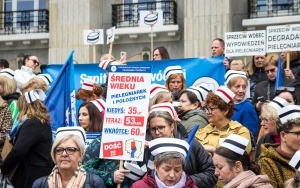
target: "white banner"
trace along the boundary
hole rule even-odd
[[[115,33],[115,27],[112,27],[106,31],[107,37],[107,44],[109,44],[113,42],[114,41]]]
[[[265,30],[260,30],[256,31],[252,31],[236,32],[231,32],[225,33],[225,53],[226,57],[243,56],[264,55],[265,55],[265,49],[266,43],[265,34]]]
[[[272,26],[268,26],[266,31],[267,33],[267,52],[273,52],[294,51],[299,51],[300,49],[300,24],[293,24],[295,25],[290,25]]]
[[[102,135],[100,154],[100,158],[105,158],[123,160],[142,161],[143,159],[147,121],[151,79],[151,66],[144,67],[138,66],[130,66],[111,66],[108,79],[108,89],[106,101],[106,105]]]
[[[163,11],[159,10],[154,10],[156,11],[140,11],[140,25],[141,27],[154,26],[163,26]]]
[[[84,45],[91,45],[100,44],[104,44],[104,42],[103,29],[97,29],[93,30],[85,30],[83,31],[83,35]]]

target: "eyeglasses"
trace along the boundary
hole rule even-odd
[[[271,68],[273,69],[265,70],[264,71],[267,75],[269,72],[274,73],[276,69],[277,68]]]
[[[38,64],[40,64],[37,60],[33,59],[28,59],[34,62],[34,64],[40,65]]]
[[[285,91],[294,92],[295,91],[295,87],[279,87],[275,90],[278,91]]]
[[[292,132],[286,131],[284,132],[289,133],[297,135],[297,138],[300,138],[300,131],[296,132]]]
[[[262,123],[263,121],[267,123],[270,121],[266,118],[259,117]]]
[[[78,151],[80,150],[74,147],[68,147],[64,148],[60,147],[58,147],[55,149],[55,153],[59,155],[61,155],[65,150],[68,155],[72,155],[77,151]]]
[[[158,126],[156,127],[150,128],[150,132],[152,133],[156,133],[157,129],[160,133],[164,131],[166,126]]]
[[[213,110],[218,109],[220,108],[218,106],[214,107],[212,107],[204,106],[205,111],[209,113],[209,114],[212,113]]]

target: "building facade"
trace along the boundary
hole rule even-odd
[[[153,47],[163,46],[168,49],[171,58],[182,58],[210,56],[210,45],[213,38],[224,38],[225,32],[265,29],[269,25],[295,24],[300,22],[300,0],[169,0],[163,1],[145,0],[28,0],[0,0],[0,58],[6,59],[10,62],[11,68],[15,69],[20,66],[20,59],[27,54],[33,54],[37,55],[42,64],[63,64],[71,50],[75,50],[74,59],[79,63],[97,63],[101,55],[109,52],[109,45],[84,45],[83,36],[83,31],[93,29],[106,29],[116,25],[116,36],[113,46],[112,55],[118,60],[121,51],[126,51],[128,60],[141,60],[150,58],[151,44],[151,28],[142,28],[138,26],[139,20],[138,15],[140,10],[162,10],[164,14],[164,26],[152,28]]]

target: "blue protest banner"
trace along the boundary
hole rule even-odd
[[[224,85],[224,80],[225,68],[223,62],[224,57],[210,57],[208,58],[193,58],[177,59],[154,61],[143,61],[127,62],[127,65],[132,66],[152,66],[152,77],[151,79],[152,83],[164,84],[165,80],[164,72],[165,68],[169,66],[180,65],[183,69],[184,75],[186,79],[186,83],[187,87],[194,86],[198,86],[203,82],[207,84],[213,92],[221,85]],[[100,85],[105,83],[107,75],[103,69],[99,68],[99,64],[74,64],[74,70],[75,92],[80,88],[82,83],[85,78],[88,78],[93,80]],[[62,65],[49,65],[42,71],[51,75],[54,79],[59,78],[58,75],[61,69],[62,69]],[[76,101],[76,109],[78,110],[81,101]],[[64,95],[60,95],[61,97]]]
[[[150,61],[143,61],[127,62],[128,65],[133,66],[152,66],[152,83],[164,84],[165,78],[163,74],[166,67],[176,65],[180,65],[183,69],[184,74],[186,79],[186,83],[188,87],[193,85],[196,86],[201,84],[199,83],[205,82],[209,85],[213,91],[220,86],[224,84],[224,79],[225,69],[223,65],[223,57],[211,57],[209,58],[197,58],[175,59],[170,60]],[[98,64],[74,64],[74,73],[75,89],[76,91],[80,88],[82,83],[85,78],[89,78],[93,80],[100,85],[105,83],[107,75],[103,69],[99,68]],[[63,65],[48,65],[43,71],[44,73],[48,73],[55,79]]]

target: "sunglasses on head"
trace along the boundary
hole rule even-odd
[[[267,75],[269,72],[274,73],[276,68],[271,68],[273,69],[265,70],[264,71]]]
[[[295,87],[279,87],[275,90],[278,91],[283,91],[294,92],[295,91]]]

